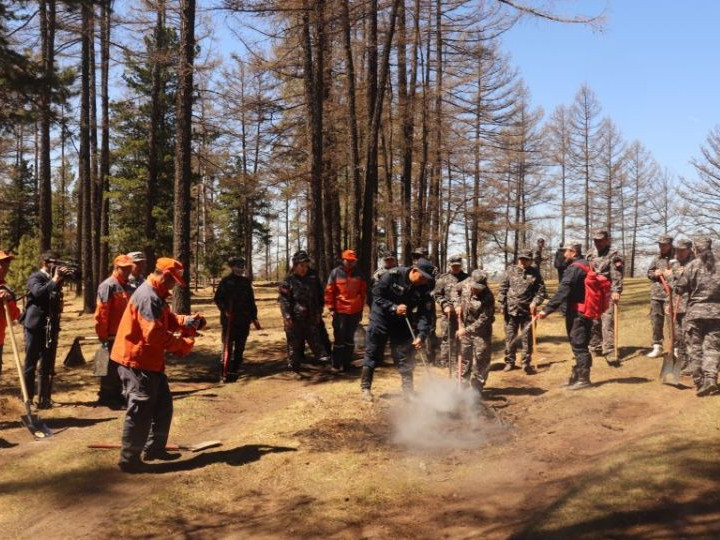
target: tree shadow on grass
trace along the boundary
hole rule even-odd
[[[297,448],[289,447],[255,444],[250,444],[231,449],[205,453],[197,455],[187,460],[152,465],[149,472],[159,474],[193,470],[217,463],[222,463],[233,466],[240,466],[260,460],[264,455],[275,453],[296,452]]]

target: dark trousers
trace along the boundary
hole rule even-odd
[[[123,394],[123,386],[118,372],[119,364],[110,359],[108,360],[107,375],[100,377],[100,387],[98,393],[98,400],[104,403],[123,405],[125,401]]]
[[[592,358],[589,351],[589,345],[593,321],[574,311],[569,311],[566,315],[566,329],[576,364],[578,370],[589,370],[592,365]]]
[[[381,363],[388,340],[390,341],[390,347],[391,355],[395,363],[396,367],[401,374],[409,374],[413,372],[415,362],[414,357],[415,350],[412,345],[412,339],[408,336],[406,331],[395,331],[385,332],[379,331],[371,326],[367,332],[363,366],[374,370],[377,364]]]
[[[226,322],[222,329],[222,338],[224,346],[227,342],[229,360],[228,372],[237,372],[242,364],[244,352],[249,334],[251,321],[241,321],[234,322],[231,328],[229,328],[229,343],[228,340],[228,326]]]
[[[332,351],[332,365],[336,368],[345,368],[349,367],[353,359],[354,345],[354,336],[358,325],[362,317],[362,311],[354,314],[335,313],[332,320],[334,343]]]
[[[505,353],[505,364],[514,365],[516,360],[516,353],[520,348],[522,356],[522,362],[524,366],[530,366],[532,362],[533,343],[532,338],[532,328],[527,328],[527,325],[531,324],[531,315],[516,315],[514,316],[509,314],[505,316],[505,332],[506,336]],[[517,338],[518,334],[522,336]]]
[[[173,412],[173,402],[168,382],[167,376],[163,373],[134,369],[119,364],[118,370],[128,402],[122,437],[122,448],[120,458],[120,463],[127,463],[139,460],[142,450],[158,451],[164,450],[167,443]]]
[[[650,305],[650,315],[652,330],[652,341],[653,345],[662,345],[664,337],[665,309],[665,301],[652,299]]]
[[[286,331],[286,335],[289,359],[289,367],[294,370],[298,369],[304,357],[304,352],[305,342],[307,342],[316,358],[322,358],[327,356],[327,350],[317,326],[323,322],[317,323],[313,317],[311,320],[293,319],[292,327]]]
[[[46,332],[44,328],[30,330],[25,327],[24,334],[26,346],[26,354],[24,366],[24,376],[29,398],[31,402],[35,395],[35,378],[38,362],[40,363],[39,370],[39,395],[41,399],[45,398],[50,399],[51,393],[51,379],[55,372],[55,362],[57,346],[57,334],[53,337],[51,346],[48,348],[46,342]]]

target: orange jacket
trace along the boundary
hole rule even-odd
[[[173,314],[166,302],[169,292],[162,284],[162,278],[151,275],[135,292],[128,303],[119,325],[113,347],[110,355],[112,360],[127,367],[155,372],[164,372],[166,351],[179,356],[184,356],[192,350],[194,340],[174,335],[185,327],[186,316]]]
[[[337,313],[348,314],[355,314],[363,311],[367,290],[367,282],[359,272],[355,269],[350,270],[346,269],[344,265],[340,265],[332,270],[328,279],[324,294],[325,304],[328,309]]]
[[[7,322],[5,316],[5,311],[1,301],[0,302],[0,346],[4,346],[5,333]],[[20,315],[20,311],[17,306],[15,299],[8,301],[8,306],[10,314],[11,319],[14,321],[18,320]],[[0,286],[3,286],[3,288],[12,293],[12,291],[6,286],[4,281],[0,280]]]
[[[130,293],[127,287],[127,282],[121,282],[118,274],[114,273],[101,283],[98,288],[95,316],[95,330],[97,335],[102,342],[115,337],[120,322],[130,297]]]

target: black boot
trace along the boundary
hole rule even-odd
[[[406,400],[412,398],[414,393],[413,374],[412,370],[410,371],[401,373],[401,381],[403,396]]]
[[[578,368],[576,370],[577,376],[576,381],[572,385],[568,386],[568,390],[578,390],[591,387],[590,377],[590,370],[587,368],[582,369]]]
[[[38,409],[48,409],[52,408],[51,391],[51,381],[49,375],[42,375],[40,378],[40,382],[38,392]]]
[[[578,378],[578,375],[577,366],[573,366],[571,370],[571,374],[567,384],[565,385],[569,387],[573,385],[577,382]]]
[[[371,387],[374,373],[374,369],[363,365],[361,376],[361,387],[362,397],[364,401],[373,402],[373,396],[371,392]]]
[[[699,397],[709,396],[718,393],[718,388],[716,380],[716,377],[705,375],[701,384],[697,390],[696,395]]]

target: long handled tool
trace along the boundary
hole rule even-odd
[[[425,355],[425,351],[421,347],[420,352],[420,357],[422,361],[426,371],[428,375],[432,375],[427,362]],[[413,342],[416,340],[416,337],[410,322],[407,316],[404,316],[407,325],[411,335]]]
[[[226,381],[228,375],[231,351],[232,333],[234,318],[232,301],[230,304],[227,316],[225,338],[225,344],[224,342],[221,370],[221,380]]]
[[[8,304],[6,300],[3,300],[3,305],[15,361],[18,372],[21,388],[23,398],[26,409],[26,415],[21,416],[21,421],[28,429],[35,439],[43,439],[52,436],[52,432],[42,420],[36,414],[32,414],[31,409],[31,402],[28,395],[23,371],[13,326],[15,326],[11,318]]]
[[[539,318],[538,314],[532,316],[531,320],[527,323],[509,344],[509,346],[512,346],[522,339],[533,326]]]
[[[165,449],[171,451],[189,451],[195,453],[206,449],[218,447],[222,445],[221,441],[215,440],[211,440],[198,443],[190,446],[174,444],[167,444]],[[87,446],[87,448],[94,449],[119,449],[123,446],[118,443],[95,443]]]
[[[674,302],[673,292],[663,275],[660,275],[660,281],[668,297],[669,324],[663,357],[663,361],[660,376],[661,382],[664,384],[676,385],[680,383],[680,363],[676,357],[674,352],[675,346],[675,326],[677,306]],[[668,378],[669,374],[673,376],[674,382],[669,382]]]

